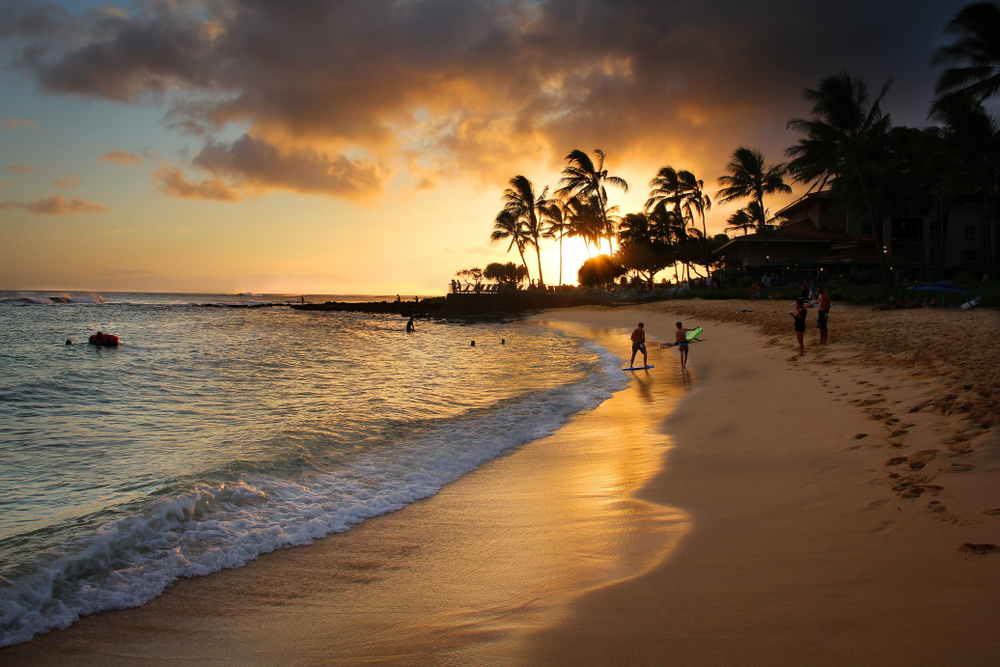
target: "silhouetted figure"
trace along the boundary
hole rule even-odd
[[[414,317],[413,319],[412,315],[406,325],[406,331],[407,333],[411,333],[415,331]]]

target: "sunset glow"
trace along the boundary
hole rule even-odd
[[[825,75],[847,67],[877,81],[893,74],[897,80],[887,105],[897,122],[924,123],[935,74],[926,61],[959,3],[927,3],[918,26],[890,30],[900,18],[894,7],[865,8],[864,26],[851,21],[848,8],[831,18],[825,6],[772,1],[767,8],[724,2],[691,11],[634,11],[619,3],[418,3],[292,4],[101,2],[66,0],[60,4],[3,3],[0,12],[9,29],[0,43],[9,69],[0,83],[0,289],[149,290],[350,293],[443,293],[456,270],[519,259],[488,239],[506,182],[517,173],[554,190],[569,150],[605,150],[609,170],[630,182],[629,194],[609,189],[609,201],[624,213],[641,211],[651,177],[665,164],[695,172],[711,194],[731,151],[740,144],[753,144],[776,162],[793,139],[784,124],[807,110],[801,91]],[[547,283],[558,279],[558,245],[546,241],[542,250]],[[573,282],[583,253],[577,250],[564,254],[563,282]],[[720,232],[734,207],[709,212],[709,232]]]

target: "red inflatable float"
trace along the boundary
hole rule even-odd
[[[97,333],[89,337],[89,343],[100,346],[117,347],[119,344],[119,338],[116,336],[98,331]]]

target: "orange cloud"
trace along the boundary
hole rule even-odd
[[[165,167],[153,173],[154,187],[168,196],[179,198],[194,199],[206,199],[216,201],[236,202],[242,200],[243,196],[230,188],[220,179],[212,179],[197,183],[190,182],[185,179],[180,169]]]
[[[23,128],[32,129],[38,129],[38,125],[34,121],[22,119],[13,119],[15,118],[6,119],[0,118],[0,128],[6,129],[12,131],[17,131]]]
[[[69,174],[63,178],[53,180],[53,185],[63,188],[72,189],[79,187],[80,183],[80,176],[77,174]]]
[[[135,154],[120,150],[115,149],[102,154],[98,156],[98,161],[103,162],[111,162],[126,165],[134,165],[143,162],[143,158]]]
[[[11,173],[22,173],[26,174],[36,172],[36,167],[32,165],[11,164],[5,167],[4,166],[4,170]]]
[[[244,134],[231,144],[209,142],[194,160],[194,164],[218,176],[224,176],[256,189],[286,189],[302,193],[319,194],[355,199],[363,199],[381,192],[385,180],[377,164],[362,158],[349,158],[343,155],[332,155],[308,148],[284,148]]]
[[[86,201],[79,197],[75,197],[71,200],[67,200],[63,195],[53,195],[45,199],[41,199],[28,202],[21,202],[9,200],[0,203],[0,210],[21,209],[37,215],[67,215],[108,212],[109,208]]]

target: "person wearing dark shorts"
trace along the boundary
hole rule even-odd
[[[829,296],[822,285],[817,287],[818,297],[818,317],[817,326],[820,331],[820,344],[827,344],[827,326],[831,305]]]
[[[804,355],[804,334],[806,327],[805,323],[807,312],[805,308],[803,299],[797,299],[795,305],[795,311],[789,311],[795,321],[794,328],[799,348],[799,356]]]
[[[645,338],[644,325],[641,321],[631,335],[632,347],[632,354],[629,367],[634,367],[634,361],[637,353],[641,350],[643,357],[643,366],[647,366],[647,352],[645,344]]]

